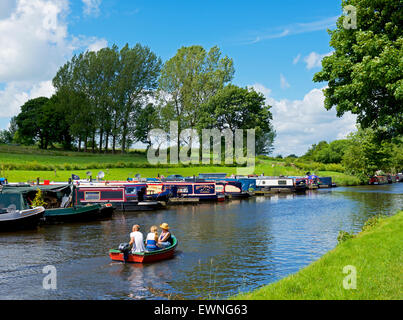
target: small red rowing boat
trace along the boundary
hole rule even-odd
[[[128,262],[133,263],[147,263],[154,262],[171,258],[173,256],[178,243],[176,237],[172,236],[173,241],[172,245],[166,248],[159,250],[151,251],[136,253],[129,253],[125,255],[121,250],[115,249],[110,249],[109,254],[110,258],[114,261]]]

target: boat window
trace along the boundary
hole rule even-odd
[[[278,180],[278,184],[281,185],[286,185],[287,183],[287,181],[285,180]]]
[[[125,191],[127,195],[128,194],[133,195],[137,195],[137,188],[135,187],[126,187]]]
[[[21,210],[21,198],[20,194],[0,194],[0,211],[4,213],[5,212],[16,210]]]
[[[100,200],[100,192],[98,191],[94,192],[90,191],[92,192],[85,192],[84,197],[85,195],[85,200]]]
[[[177,188],[177,192],[180,193],[188,193],[189,189],[188,186],[181,186]]]

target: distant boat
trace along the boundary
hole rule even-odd
[[[33,208],[30,208],[28,204],[24,199],[23,195],[17,190],[12,191],[4,189],[0,191],[0,231],[11,231],[25,229],[32,229],[37,227],[44,213],[45,209],[41,206]]]
[[[379,185],[388,184],[388,181],[387,176],[381,175],[377,175],[370,178],[369,183],[371,185]]]
[[[127,251],[123,251],[118,249],[110,249],[109,254],[110,258],[114,261],[126,262],[135,263],[149,263],[164,260],[173,257],[176,248],[178,244],[176,237],[172,236],[173,241],[172,245],[166,248],[158,250],[135,253],[131,253]]]

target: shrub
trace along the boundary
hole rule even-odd
[[[345,231],[339,231],[339,233],[337,239],[337,240],[339,244],[355,237],[355,235]]]

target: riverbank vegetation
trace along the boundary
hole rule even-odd
[[[399,211],[396,215],[385,218],[375,217],[370,219],[364,226],[362,231],[355,235],[344,233],[339,234],[339,243],[336,248],[325,254],[322,258],[296,273],[281,280],[252,292],[237,295],[234,299],[248,299],[255,300],[259,299],[270,300],[278,299],[283,300],[311,299],[315,300],[322,299],[355,299],[364,300],[387,299],[399,300],[403,299],[403,279],[402,275],[403,265],[403,252],[402,248],[403,228],[403,211]],[[351,272],[343,273],[343,269],[347,266],[354,266],[356,270],[356,289],[345,289],[343,283]]]
[[[180,174],[184,176],[193,176],[199,173],[222,172],[229,174],[236,174],[238,165],[225,165],[225,163],[212,165],[159,164],[153,165],[148,162],[145,150],[129,150],[124,154],[98,154],[58,150],[44,150],[31,146],[20,146],[0,145],[0,176],[7,178],[11,182],[19,182],[34,181],[38,176],[41,180],[62,181],[67,181],[73,173],[83,178],[87,177],[86,172],[91,170],[94,178],[100,170],[105,172],[105,179],[114,180],[125,180],[139,174],[143,177],[155,177],[161,175]],[[266,156],[257,156],[254,173],[275,176],[285,175],[294,176],[304,176],[307,171],[323,176],[331,176],[337,185],[356,185],[360,183],[359,178],[343,173],[343,168],[339,165],[299,161],[294,158],[274,158]]]

